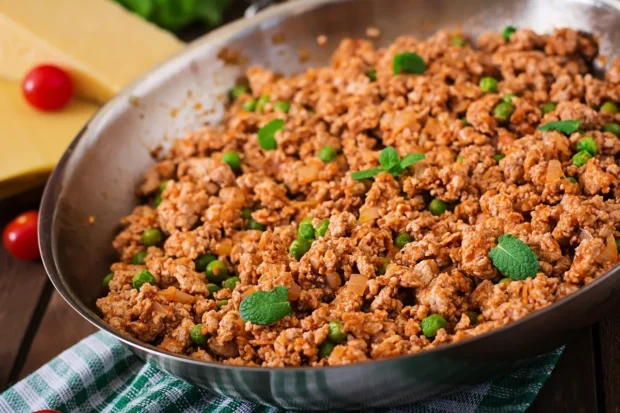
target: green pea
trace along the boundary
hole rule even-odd
[[[482,91],[486,93],[491,92],[493,93],[498,91],[498,83],[496,79],[492,77],[483,77],[480,81],[479,86]]]
[[[540,108],[543,114],[546,114],[555,111],[557,105],[551,102],[548,102],[541,105]]]
[[[329,225],[329,219],[324,219],[317,225],[315,233],[317,237],[324,237],[328,229]]]
[[[140,290],[141,286],[146,283],[153,285],[157,284],[156,283],[156,279],[150,271],[146,270],[142,270],[133,277],[132,281],[132,285],[135,289]]]
[[[376,81],[376,69],[372,69],[365,73],[365,74],[369,79],[372,82]]]
[[[160,230],[155,228],[151,228],[144,231],[142,235],[142,243],[146,246],[154,246],[160,243],[163,239],[163,235]]]
[[[383,262],[379,267],[377,271],[377,275],[383,275],[386,273],[387,267],[390,263],[391,262],[390,259],[384,257]]]
[[[289,111],[291,106],[290,103],[289,103],[285,101],[279,101],[274,104],[274,111],[281,111],[287,114],[288,114]]]
[[[496,164],[500,164],[499,163],[503,158],[505,158],[505,155],[501,153],[498,153],[493,156],[494,161],[495,159]]]
[[[476,325],[478,324],[478,320],[479,314],[475,312],[471,311],[469,311],[466,313],[470,320],[470,324],[472,325]]]
[[[337,159],[337,152],[335,148],[331,146],[328,145],[323,147],[319,150],[318,156],[324,163],[328,163]]]
[[[513,100],[513,98],[516,96],[513,94],[507,94],[503,96],[502,101],[506,103],[512,104]]]
[[[567,178],[571,183],[576,184],[578,183],[578,180],[574,177],[569,177]]]
[[[311,219],[305,219],[300,222],[298,229],[298,236],[303,239],[311,240],[315,238],[315,230],[313,226],[312,227]]]
[[[511,26],[507,26],[503,29],[502,34],[502,35],[505,41],[508,42],[510,41],[510,38],[512,34],[516,32],[517,29],[515,27]]]
[[[214,295],[216,293],[221,290],[221,288],[215,284],[211,283],[208,283],[207,286],[206,286],[210,294],[210,295]]]
[[[618,112],[618,107],[616,103],[612,101],[607,101],[602,104],[600,108],[600,112],[611,114],[617,114]]]
[[[253,98],[252,98],[243,103],[245,104],[243,104],[242,108],[245,110],[250,112],[254,112],[256,109],[257,103],[257,99]]]
[[[225,152],[222,156],[222,161],[226,163],[235,171],[236,171],[240,170],[241,166],[241,159],[239,153],[232,151],[227,151],[229,152]]]
[[[207,344],[207,336],[204,334],[202,334],[202,324],[196,324],[191,328],[190,333],[190,337],[192,341],[196,344],[200,346],[203,346]]]
[[[249,220],[248,218],[247,229],[252,230],[264,231],[266,228],[266,226],[258,222],[252,218],[250,218]]]
[[[209,253],[207,253],[200,256],[194,261],[195,263],[195,268],[197,272],[204,272],[210,262],[217,260],[217,256],[214,255]]]
[[[493,112],[495,119],[501,123],[505,123],[509,121],[514,111],[514,107],[511,103],[501,102],[494,108]]]
[[[458,156],[456,159],[457,162],[463,162],[465,159],[465,157],[463,156]]]
[[[240,96],[244,94],[249,92],[250,89],[249,89],[248,85],[243,84],[239,84],[239,85],[234,86],[229,93],[230,99],[233,101],[237,100]]]
[[[253,211],[252,209],[248,207],[243,207],[241,213],[241,217],[244,219],[250,219]]]
[[[264,96],[260,96],[256,104],[256,109],[258,112],[262,112],[264,111],[264,107],[266,103],[270,102],[270,96],[268,95],[262,95]]]
[[[429,206],[428,208],[431,213],[436,216],[438,216],[442,214],[448,210],[448,204],[443,201],[439,199],[435,198],[429,203]]]
[[[340,321],[330,321],[328,325],[328,338],[335,343],[342,343],[346,338],[348,334],[342,331],[343,323]]]
[[[216,307],[218,310],[222,308],[222,307],[227,305],[228,304],[228,300],[221,300],[216,302]]]
[[[616,238],[615,243],[616,241],[617,250],[619,254],[620,252],[620,238]]]
[[[297,260],[301,260],[302,257],[310,250],[312,243],[311,241],[301,238],[300,239],[294,240],[289,247],[289,251],[292,256]]]
[[[451,39],[451,44],[455,46],[462,47],[463,47],[466,45],[466,41],[462,36],[458,35],[454,35]]]
[[[433,314],[428,316],[422,320],[421,325],[422,331],[425,336],[429,338],[435,337],[439,329],[444,328],[446,324],[446,321],[444,317],[438,314]]]
[[[606,123],[603,127],[603,131],[612,133],[619,137],[620,137],[620,124],[619,124],[615,122],[608,122],[610,123]]]
[[[206,276],[208,280],[214,283],[219,283],[223,281],[228,278],[229,274],[228,270],[226,266],[222,261],[218,260],[214,260],[209,263],[206,268]]]
[[[240,278],[236,276],[232,277],[231,277],[223,281],[222,284],[223,288],[227,288],[233,291],[237,283],[241,282]]]
[[[588,160],[592,158],[592,156],[589,152],[585,151],[581,151],[579,152],[573,156],[572,161],[573,165],[578,166],[578,167],[583,166],[587,164]]]
[[[497,283],[501,284],[505,283],[509,283],[513,280],[512,279],[507,277],[502,279]]]
[[[161,195],[157,195],[154,200],[153,203],[153,207],[156,208],[161,204],[162,200],[162,199]]]
[[[103,279],[103,286],[109,288],[109,284],[112,279],[113,279],[115,273],[111,272],[110,273],[106,275]]]
[[[326,339],[319,345],[318,350],[318,355],[319,359],[329,357],[334,349],[336,345],[335,343],[328,339]]]
[[[132,264],[135,265],[143,265],[145,262],[146,252],[144,251],[138,251],[140,252],[136,253],[132,259]]]
[[[471,126],[471,125],[467,119],[466,116],[463,116],[460,120],[462,121],[463,125],[467,127],[467,126]]]
[[[394,241],[395,246],[400,249],[401,249],[407,244],[411,242],[412,240],[411,236],[407,233],[401,233],[399,234],[398,234]]]
[[[577,146],[577,150],[580,151],[585,151],[589,153],[590,155],[594,156],[596,155],[598,150],[598,146],[595,140],[591,137],[583,137],[578,141]]]

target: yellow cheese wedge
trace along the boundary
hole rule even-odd
[[[147,69],[181,49],[184,44],[173,36],[127,11],[112,0],[0,0],[0,77],[20,81],[28,71],[39,64],[52,63],[61,66],[71,74],[77,96],[103,103]]]
[[[21,88],[18,83],[0,80],[0,198],[6,197],[43,182],[47,175],[52,169],[67,147],[98,108],[96,105],[87,102],[75,100],[59,111],[55,112],[41,112],[31,107],[22,96]]]

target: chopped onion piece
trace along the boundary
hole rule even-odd
[[[190,304],[194,303],[195,297],[180,290],[173,286],[166,288],[159,293],[164,297],[170,301],[172,301],[184,304]]]
[[[616,260],[618,255],[616,243],[614,237],[610,234],[606,240],[606,245],[603,251],[599,255],[596,260],[598,263],[603,264],[607,262]]]
[[[346,285],[348,290],[359,296],[363,296],[365,291],[368,278],[367,276],[359,274],[352,274]]]
[[[221,256],[229,256],[232,250],[233,244],[231,239],[225,239],[221,241],[215,246],[215,247],[213,251],[216,255]]]
[[[168,310],[161,304],[158,302],[154,301],[152,305],[154,311],[162,315],[166,315],[168,314]]]
[[[392,128],[394,133],[399,133],[403,130],[407,128],[417,122],[416,115],[413,109],[407,108],[397,113],[394,117],[392,123]]]
[[[298,170],[298,177],[301,184],[308,184],[315,181],[319,178],[320,166],[314,164],[307,165],[301,166]]]
[[[379,217],[379,208],[375,207],[369,207],[363,206],[360,210],[359,223],[362,224],[373,221]]]
[[[546,180],[548,184],[553,183],[560,179],[563,179],[564,177],[560,161],[556,160],[549,160],[546,175]]]
[[[334,290],[341,286],[342,285],[342,281],[340,275],[336,273],[329,273],[326,275],[326,279],[328,286]]]

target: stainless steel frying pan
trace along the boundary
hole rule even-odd
[[[573,332],[596,321],[620,292],[620,267],[577,293],[548,308],[499,330],[462,342],[419,354],[349,366],[320,368],[262,368],[236,367],[203,362],[160,351],[154,347],[118,334],[102,321],[95,312],[94,301],[103,294],[101,279],[115,258],[111,243],[121,216],[127,214],[137,202],[134,191],[142,174],[153,162],[149,151],[159,145],[166,147],[170,139],[207,122],[216,122],[222,115],[226,92],[243,70],[237,65],[228,65],[218,57],[223,49],[286,74],[297,72],[308,66],[325,64],[331,51],[340,39],[347,36],[363,37],[368,26],[380,27],[382,34],[378,43],[385,44],[399,34],[426,36],[442,27],[459,27],[472,37],[484,30],[498,30],[508,24],[547,32],[558,26],[568,26],[596,33],[601,37],[604,53],[620,55],[620,1],[616,0],[390,0],[301,0],[273,7],[251,18],[230,24],[195,42],[182,52],[145,75],[110,102],[94,117],[70,146],[49,181],[42,201],[39,236],[44,264],[54,285],[67,302],[88,321],[122,341],[140,357],[196,385],[238,398],[291,409],[356,409],[404,404],[480,382],[517,365],[521,360],[556,348]],[[330,42],[326,48],[316,46],[316,36],[326,34]],[[299,59],[300,47],[308,50],[309,60],[303,62]],[[284,33],[285,43],[274,44],[273,36]],[[95,223],[90,226],[88,216],[95,217]]]

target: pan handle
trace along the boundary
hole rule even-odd
[[[251,4],[246,10],[243,16],[247,18],[253,16],[259,12],[272,4],[276,2],[276,0],[255,0],[251,2]]]

